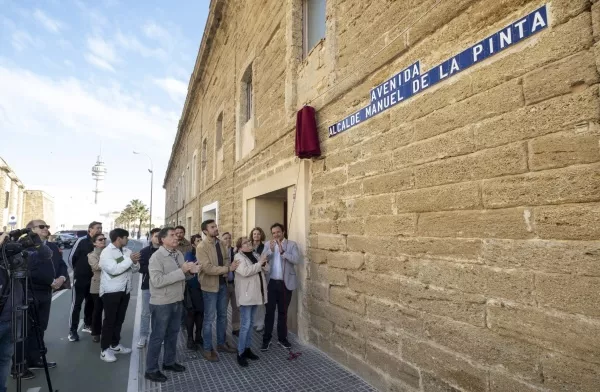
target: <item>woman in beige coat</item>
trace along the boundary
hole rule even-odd
[[[253,252],[252,240],[244,237],[238,239],[236,246],[239,250],[233,259],[240,263],[235,272],[235,290],[237,303],[240,309],[240,328],[238,344],[238,354],[237,359],[240,366],[245,367],[249,365],[247,359],[255,360],[260,359],[251,351],[252,329],[253,321],[256,310],[259,305],[264,305],[267,301],[267,286],[265,277],[265,273],[269,271],[269,267],[266,256],[260,256]]]
[[[101,273],[101,269],[99,265],[100,254],[106,246],[106,237],[101,233],[92,236],[92,242],[94,246],[94,251],[88,254],[88,262],[93,272],[93,276],[91,282],[90,293],[94,301],[94,311],[92,317],[92,338],[94,342],[99,342],[101,333],[103,308],[101,297],[99,295]]]

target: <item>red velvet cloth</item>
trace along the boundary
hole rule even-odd
[[[306,158],[319,157],[321,153],[316,121],[315,108],[308,106],[304,106],[297,114],[296,132],[295,153],[299,158]]]

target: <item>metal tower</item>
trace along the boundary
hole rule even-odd
[[[101,156],[101,151],[100,154],[97,158],[97,162],[92,168],[92,176],[95,181],[95,189],[93,192],[95,195],[95,200],[94,202],[97,206],[98,202],[98,195],[103,192],[103,183],[105,175],[107,171]]]

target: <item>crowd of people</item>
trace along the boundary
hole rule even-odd
[[[78,332],[82,304],[84,316],[81,331],[90,333],[93,341],[100,343],[100,359],[106,362],[116,362],[119,355],[131,353],[132,349],[122,345],[120,333],[127,311],[134,273],[140,272],[142,301],[140,335],[137,346],[140,350],[147,346],[145,378],[154,382],[166,382],[165,371],[184,372],[186,367],[176,362],[177,338],[182,328],[187,332],[187,349],[202,352],[203,359],[213,362],[219,361],[219,355],[225,353],[237,354],[237,363],[242,367],[259,358],[251,349],[253,330],[263,331],[262,352],[270,349],[276,313],[278,321],[277,335],[279,346],[290,349],[291,345],[287,338],[287,311],[297,282],[294,267],[300,260],[297,244],[286,239],[283,225],[276,223],[270,228],[272,239],[268,241],[262,228],[254,228],[247,237],[240,237],[233,245],[231,233],[220,234],[215,220],[207,220],[201,223],[202,234],[195,234],[187,241],[184,226],[155,228],[148,233],[149,244],[137,253],[126,248],[129,234],[125,229],[113,229],[106,239],[100,221],[89,224],[88,236],[80,239],[73,248],[69,260],[74,272],[72,309],[68,339],[73,343],[80,339]],[[226,338],[229,305],[232,311],[231,323],[232,335],[239,337],[236,345]],[[162,349],[163,355],[162,366],[158,363]]]

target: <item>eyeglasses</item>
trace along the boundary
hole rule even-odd
[[[44,229],[50,229],[50,225],[38,225],[38,228],[43,230]]]
[[[105,238],[98,238],[97,241],[104,241],[107,239]]]

